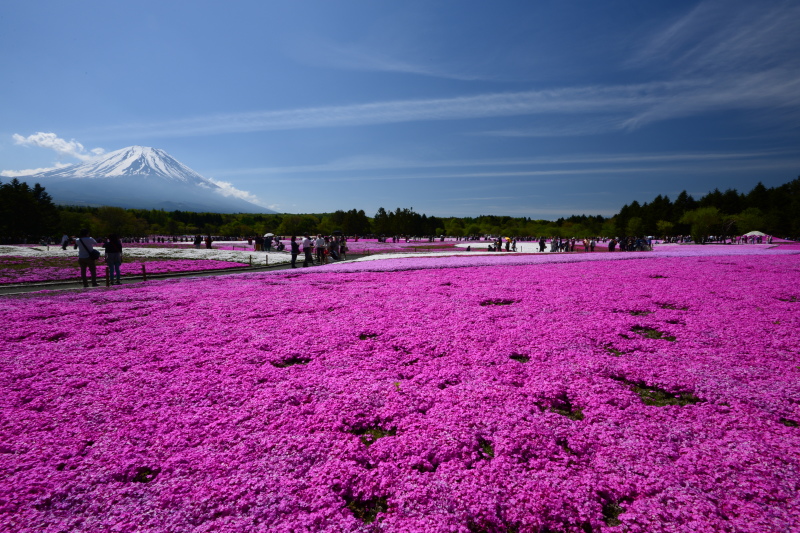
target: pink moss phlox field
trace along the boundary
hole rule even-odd
[[[82,295],[52,294],[2,299],[4,326],[0,346],[0,530],[20,532],[174,531],[189,532],[312,531],[497,532],[785,532],[800,525],[800,265],[797,254],[679,257],[618,253],[638,260],[568,262],[387,272],[329,272],[323,268],[157,282]]]
[[[379,242],[375,239],[359,239],[359,241],[349,240],[346,243],[349,253],[360,254],[369,253],[373,254],[382,253],[387,253],[431,251],[440,251],[443,249],[451,250],[455,252],[463,252],[464,249],[455,247],[456,241],[450,240],[442,242],[436,239],[433,243],[426,240],[405,242],[403,241],[394,243],[390,240],[387,242]]]
[[[0,257],[0,285],[5,284],[31,283],[53,281],[72,280],[80,278],[80,271],[76,258],[54,257]],[[174,260],[148,259],[137,258],[124,258],[121,268],[122,275],[141,275],[141,263],[145,264],[146,272],[150,274],[187,272],[217,270],[244,267],[248,264],[216,260],[194,260],[190,259]],[[97,262],[98,275],[104,275],[106,266],[102,259]]]
[[[326,272],[351,272],[372,271],[377,272],[481,266],[515,265],[618,261],[649,259],[660,257],[686,257],[709,258],[735,256],[781,255],[799,255],[800,250],[754,245],[725,246],[677,245],[658,246],[653,252],[610,252],[606,251],[563,253],[508,253],[474,254],[469,252],[450,255],[427,257],[416,257],[410,253],[408,257],[328,264],[323,267]],[[297,272],[316,271],[317,267],[313,269],[304,269]]]

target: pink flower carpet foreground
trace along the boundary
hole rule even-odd
[[[54,281],[66,281],[79,279],[80,273],[76,258],[56,257],[0,257],[0,285],[9,284],[32,283]],[[214,260],[170,260],[134,258],[125,258],[121,268],[123,276],[128,275],[138,276],[142,274],[142,264],[145,264],[146,274],[153,274],[204,271],[244,267],[248,264]],[[101,259],[97,264],[97,274],[102,277],[105,273],[106,265]]]
[[[250,532],[254,531],[529,532],[784,532],[800,527],[800,265],[797,255],[662,257],[640,255],[643,259],[385,272],[327,272],[324,268],[161,282],[88,294],[34,295],[1,300],[4,324],[0,346],[0,530],[20,532]]]

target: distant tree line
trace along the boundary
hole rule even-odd
[[[42,186],[37,183],[32,187],[25,183],[13,178],[9,183],[0,183],[0,237],[7,241],[20,242],[30,236],[35,236],[39,237],[53,234],[60,221],[58,208],[54,205],[52,199]]]
[[[696,200],[684,190],[673,200],[663,195],[642,204],[636,201],[625,205],[612,217],[576,215],[551,221],[526,217],[491,216],[441,218],[418,213],[411,208],[397,208],[390,212],[382,207],[371,218],[362,209],[318,214],[229,214],[100,207],[57,206],[39,183],[32,187],[16,179],[0,184],[0,238],[4,242],[34,242],[46,238],[58,238],[62,234],[76,235],[81,228],[89,228],[96,237],[113,233],[133,237],[152,235],[181,235],[210,234],[216,236],[246,237],[271,232],[278,235],[327,234],[339,231],[346,235],[379,235],[434,236],[443,235],[467,238],[484,235],[498,235],[528,237],[547,236],[572,237],[653,235],[658,236],[691,235],[698,241],[708,235],[735,235],[757,230],[776,236],[800,237],[800,178],[780,186],[768,189],[760,182],[747,194],[731,189],[721,192],[717,189]]]
[[[800,177],[779,187],[767,188],[760,182],[749,192],[745,194],[732,189],[722,192],[717,189],[696,200],[684,191],[672,202],[667,196],[658,195],[652,202],[641,204],[635,201],[622,207],[619,213],[613,217],[616,235],[692,235],[696,242],[703,237],[710,235],[722,236],[739,235],[752,231],[761,231],[767,234],[781,236],[800,236]]]

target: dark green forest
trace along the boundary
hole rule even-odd
[[[576,215],[551,221],[526,217],[493,216],[441,218],[415,212],[413,208],[379,209],[371,218],[362,209],[318,214],[228,214],[98,207],[58,206],[38,183],[32,187],[15,179],[0,185],[0,238],[4,242],[37,242],[44,239],[57,239],[64,233],[75,236],[81,228],[89,228],[94,236],[104,236],[112,233],[132,237],[155,235],[181,236],[198,234],[234,237],[245,237],[271,232],[279,235],[330,234],[337,230],[347,235],[469,236],[500,235],[524,237],[551,236],[572,237],[653,235],[660,237],[692,234],[696,241],[705,236],[737,235],[756,230],[776,236],[792,238],[800,237],[800,178],[777,187],[767,188],[760,182],[746,194],[730,189],[723,192],[716,189],[696,200],[684,190],[674,200],[662,194],[648,202],[626,204],[613,217]]]

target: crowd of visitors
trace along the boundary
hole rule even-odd
[[[518,240],[538,242],[538,252],[545,252],[549,241],[551,253],[563,253],[581,251],[593,253],[601,242],[608,247],[609,251],[615,251],[618,246],[620,251],[643,251],[652,249],[652,240],[648,237],[628,237],[607,239],[593,238],[586,238],[582,239],[555,237],[548,239],[544,237],[522,239],[506,237],[507,238],[491,238],[487,247],[487,251],[499,251],[516,252]]]
[[[316,264],[326,264],[330,261],[338,261],[346,258],[347,249],[347,238],[341,235],[324,236],[319,234],[314,238],[310,237],[308,233],[305,233],[301,242],[297,244],[297,236],[293,235],[290,240],[291,268],[297,268],[296,263],[301,247],[304,255],[303,267],[314,266],[316,257]]]
[[[772,244],[774,238],[770,235],[743,235],[732,238],[732,243],[739,244],[763,244],[766,240],[766,244]]]

